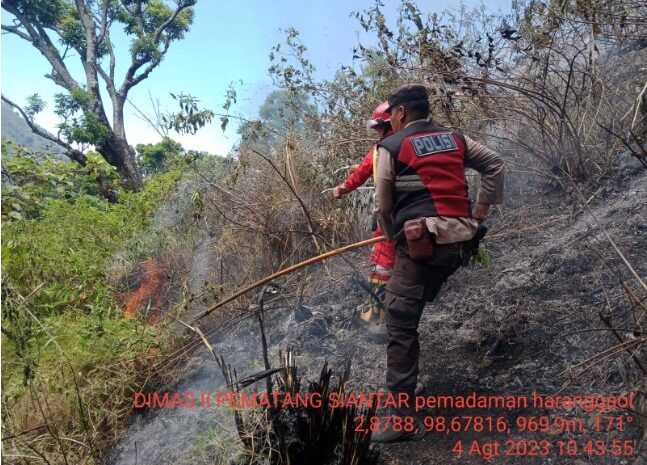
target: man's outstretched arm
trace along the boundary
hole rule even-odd
[[[476,170],[481,174],[480,187],[477,199],[477,204],[473,212],[473,216],[479,223],[484,221],[489,210],[490,205],[495,204],[503,203],[504,173],[505,164],[502,157],[497,153],[484,145],[477,142],[465,136],[467,153],[465,160],[465,166]]]
[[[365,183],[370,178],[373,173],[373,148],[371,148],[362,161],[352,172],[343,183],[334,188],[333,195],[335,198],[339,198],[353,191]]]

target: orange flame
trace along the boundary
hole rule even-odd
[[[137,310],[145,310],[148,317],[148,324],[154,323],[161,315],[164,299],[169,283],[168,265],[162,260],[153,258],[141,262],[139,266],[141,276],[134,291],[127,296],[124,305],[124,317],[129,318],[136,314]]]

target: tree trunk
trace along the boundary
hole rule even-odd
[[[135,152],[129,145],[126,139],[111,131],[103,143],[97,146],[97,149],[111,165],[115,167],[124,183],[126,189],[137,191],[141,189],[142,185],[142,181],[139,169],[136,163]]]
[[[120,177],[123,182],[126,189],[136,191],[140,190],[142,186],[142,180],[139,168],[136,162],[136,153],[128,143],[125,132],[124,119],[123,111],[125,99],[119,97],[115,95],[112,100],[113,106],[113,123],[111,128],[102,106],[100,106],[99,118],[108,129],[108,135],[104,141],[96,147],[99,152],[110,164],[116,168]]]

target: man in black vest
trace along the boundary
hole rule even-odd
[[[376,171],[375,206],[378,221],[387,239],[398,241],[395,266],[385,294],[386,323],[389,336],[386,380],[389,391],[409,399],[408,406],[403,402],[392,414],[399,417],[407,417],[413,415],[420,348],[417,329],[425,304],[433,300],[448,277],[469,259],[470,245],[480,222],[484,221],[491,204],[501,203],[503,195],[503,160],[497,153],[459,133],[433,123],[428,119],[430,107],[425,86],[409,84],[393,90],[388,97],[391,124],[395,133],[379,142]],[[430,258],[415,260],[411,259],[403,231],[405,221],[420,219],[431,235],[433,252]],[[426,430],[419,420],[414,421],[415,428],[389,428],[372,433],[372,442],[390,442],[421,439]],[[476,208],[472,211],[468,197],[468,188],[464,174],[464,168],[473,168],[482,175]]]

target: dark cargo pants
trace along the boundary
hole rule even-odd
[[[395,264],[391,278],[387,285],[385,301],[386,313],[386,322],[389,338],[387,349],[387,371],[386,382],[390,392],[405,392],[413,396],[417,380],[420,348],[418,330],[418,326],[425,304],[434,300],[446,279],[459,268],[468,250],[464,242],[435,246],[433,257],[425,262],[413,261],[409,256],[404,245],[398,245]]]

